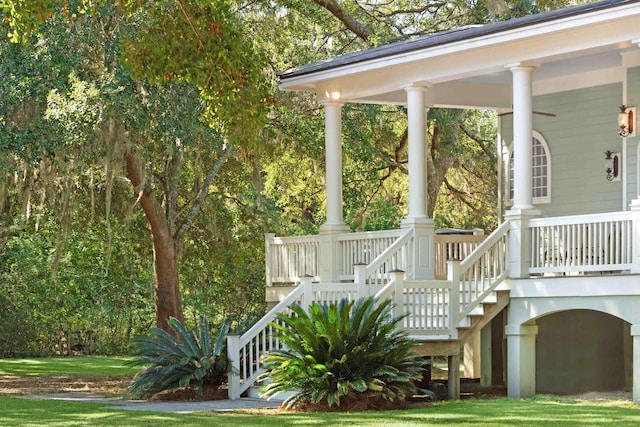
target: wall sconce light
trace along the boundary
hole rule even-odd
[[[635,136],[635,128],[634,124],[635,118],[635,108],[631,108],[624,105],[619,106],[620,110],[618,117],[618,125],[620,129],[619,134],[622,137]]]
[[[604,168],[607,181],[620,181],[620,153],[615,153],[609,150],[604,152],[605,156],[605,163]]]

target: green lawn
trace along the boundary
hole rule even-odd
[[[174,414],[123,410],[101,404],[61,401],[28,399],[13,397],[0,397],[0,426],[176,426],[306,426],[427,426],[431,425],[478,426],[598,426],[615,424],[619,426],[640,426],[640,406],[631,404],[589,403],[577,403],[555,398],[536,397],[524,400],[501,399],[493,400],[470,400],[440,403],[432,406],[418,409],[382,412],[334,413],[298,413],[258,414],[254,412]],[[139,369],[130,365],[131,359],[99,357],[72,357],[67,358],[19,359],[0,359],[0,375],[57,375],[61,374],[132,375]]]
[[[131,365],[133,359],[120,357],[95,357],[70,357],[48,358],[10,359],[0,359],[0,375],[60,375],[64,374],[73,375],[133,375],[138,372],[140,368]]]
[[[636,405],[616,406],[563,402],[559,399],[538,398],[522,400],[503,399],[495,400],[478,400],[447,402],[420,409],[378,412],[340,413],[290,413],[269,415],[244,413],[211,413],[173,414],[111,409],[106,405],[72,402],[35,400],[15,398],[0,398],[0,426],[162,426],[166,425],[193,426],[324,426],[425,426],[432,425],[471,426],[477,427],[484,426],[598,426],[614,424],[621,426],[640,426],[640,408]]]

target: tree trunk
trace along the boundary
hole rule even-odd
[[[172,332],[168,326],[167,321],[168,317],[174,317],[183,322],[183,317],[178,275],[178,255],[177,244],[170,232],[163,207],[146,184],[142,159],[129,146],[124,153],[126,164],[127,173],[133,187],[136,200],[140,203],[150,227],[153,238],[154,261],[155,301],[156,321],[158,327],[168,332]]]
[[[155,295],[154,299],[156,315],[156,320],[158,327],[171,332],[166,321],[169,317],[174,317],[181,321],[184,321],[181,304],[181,297],[179,288],[178,269],[178,252],[175,244],[171,236],[166,231],[158,230],[154,232],[154,228],[152,227],[153,240]]]
[[[443,130],[441,126],[436,124],[433,129],[433,132],[426,157],[428,174],[427,183],[427,214],[429,218],[433,218],[436,204],[438,196],[448,170],[454,165],[454,158],[449,150],[440,149],[441,139]]]

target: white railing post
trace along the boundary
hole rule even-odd
[[[509,277],[514,278],[524,278],[529,277],[529,269],[531,266],[531,231],[529,225],[530,219],[540,216],[541,212],[537,210],[510,210],[505,215],[505,221],[508,221],[510,225],[508,246],[509,250],[508,255],[508,264]]]
[[[365,297],[369,295],[369,292],[367,292],[366,277],[366,268],[367,264],[363,262],[361,263],[354,264],[354,281],[356,285],[357,299]]]
[[[459,316],[461,312],[460,307],[460,260],[447,260],[447,279],[451,284],[451,291],[449,304],[450,314],[450,332],[453,339],[457,338],[457,327],[460,321]]]
[[[394,277],[394,291],[393,296],[394,308],[393,306],[394,317],[404,316],[404,278],[405,272],[401,270],[394,270],[390,272]]]
[[[272,266],[273,260],[273,250],[272,250],[274,242],[275,237],[275,233],[268,232],[270,233],[265,233],[265,272],[266,286],[272,286],[272,274],[273,270]]]
[[[336,282],[340,280],[340,275],[344,274],[342,270],[342,264],[339,260],[343,257],[342,252],[342,248],[339,235],[350,232],[349,226],[344,225],[343,227],[335,226],[330,227],[324,224],[320,229],[320,234],[319,239],[320,243],[319,248],[319,269],[318,274],[321,282]]]
[[[404,218],[401,223],[401,229],[412,229],[414,234],[412,247],[409,248],[408,265],[405,267],[409,278],[417,280],[432,280],[435,276],[435,254],[434,256],[435,248],[434,243],[435,229],[433,220],[424,218]]]
[[[302,308],[307,311],[309,307],[313,302],[313,276],[306,275],[300,278],[300,286],[304,289],[302,294],[301,299]]]
[[[227,339],[227,357],[231,364],[231,370],[228,376],[228,398],[231,400],[236,400],[240,398],[240,359],[239,361],[240,353],[240,336],[236,334],[228,334]]]
[[[632,243],[632,266],[630,272],[633,273],[640,273],[640,199],[633,199],[630,205],[630,210],[632,213],[632,237],[631,235]]]

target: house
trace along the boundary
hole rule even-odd
[[[633,401],[640,404],[640,146],[636,106],[640,106],[640,1],[607,0],[487,25],[465,27],[350,54],[281,73],[281,90],[315,92],[326,113],[326,221],[318,236],[282,237],[267,234],[267,285],[294,283],[298,286],[267,286],[267,293],[280,301],[273,310],[284,310],[292,302],[306,303],[372,295],[394,299],[398,312],[407,314],[403,326],[421,343],[418,349],[423,355],[448,355],[450,395],[457,398],[460,349],[485,384],[505,383],[509,397],[524,397],[539,393],[570,393],[603,390],[633,389]],[[430,107],[494,109],[498,114],[499,132],[501,225],[488,237],[436,235],[433,220],[426,215],[425,118]],[[408,210],[400,230],[354,233],[343,223],[341,180],[341,108],[346,102],[406,105],[408,120],[409,197]],[[269,328],[273,311],[246,334],[229,340],[229,354],[237,370],[230,380],[230,396],[235,399],[260,373],[260,353],[278,345]],[[445,258],[453,250],[460,250],[462,261]]]

